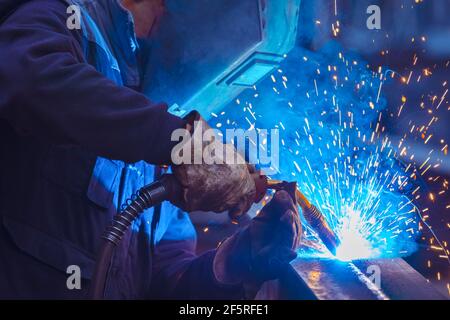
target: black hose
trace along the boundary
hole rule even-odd
[[[102,239],[102,243],[99,252],[97,256],[96,263],[93,276],[92,275],[91,284],[89,290],[89,298],[96,300],[100,300],[104,298],[104,294],[106,281],[111,261],[115,246],[112,242]]]
[[[103,237],[103,241],[98,254],[89,292],[89,298],[96,300],[104,299],[105,286],[107,277],[111,262],[111,259],[115,248],[121,241],[124,235],[131,226],[133,222],[146,210],[167,200],[177,198],[181,194],[181,190],[177,181],[172,175],[163,175],[161,179],[139,190],[133,198],[127,201],[127,205],[123,211],[115,216],[112,223],[107,229]]]

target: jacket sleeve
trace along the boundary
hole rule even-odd
[[[215,250],[210,251],[198,256],[195,254],[196,244],[196,239],[195,230],[188,215],[179,211],[179,214],[174,217],[171,222],[161,241],[156,246],[153,261],[153,278],[151,290],[151,298],[156,299],[220,299],[227,300],[244,299],[244,290],[242,286],[229,286],[218,283],[214,275],[212,266],[215,254]]]
[[[70,31],[66,26],[65,5],[58,1],[32,1],[22,6],[0,25],[0,118],[10,123],[19,134],[32,136],[50,143],[82,146],[103,157],[131,162],[143,160],[153,164],[170,164],[170,152],[176,142],[171,142],[172,130],[186,126],[183,120],[168,113],[166,104],[153,104],[145,96],[125,87],[118,86],[106,78],[85,61],[80,44],[80,31]]]

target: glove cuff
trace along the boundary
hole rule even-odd
[[[215,277],[219,283],[227,285],[237,285],[242,284],[247,277],[251,270],[251,236],[249,231],[246,229],[241,231],[224,241],[217,250],[213,263],[213,269]]]

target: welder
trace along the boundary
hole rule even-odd
[[[164,0],[7,0],[0,2],[0,298],[86,298],[101,234],[125,201],[137,190],[155,180],[161,171],[159,165],[171,165],[171,150],[177,142],[170,139],[174,129],[196,130],[193,121],[202,119],[196,112],[184,118],[171,115],[164,103],[155,103],[139,92],[142,76],[138,38],[152,37],[165,10]],[[296,254],[292,251],[298,243],[301,228],[296,207],[287,191],[279,191],[274,198],[246,228],[223,242],[218,249],[199,256],[195,256],[195,232],[187,213],[181,210],[228,211],[234,217],[244,214],[255,200],[256,188],[248,165],[182,165],[174,166],[173,171],[184,189],[183,196],[174,204],[164,203],[159,210],[149,210],[136,221],[116,250],[110,266],[104,296],[109,299],[136,298],[251,298],[264,281],[276,277],[273,264],[289,262]],[[82,28],[67,28],[67,8],[73,5],[81,7]],[[69,286],[70,270],[78,269],[82,280],[80,286]]]

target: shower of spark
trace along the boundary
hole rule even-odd
[[[269,79],[235,101],[235,105],[220,115],[213,114],[212,123],[224,128],[249,128],[255,130],[276,128],[280,130],[281,142],[279,174],[272,178],[297,182],[299,188],[324,214],[331,227],[342,242],[337,249],[337,259],[344,260],[408,256],[417,249],[416,240],[424,223],[422,216],[413,201],[420,184],[413,166],[402,163],[402,145],[395,145],[387,135],[382,121],[387,104],[381,93],[383,85],[390,81],[397,81],[395,72],[380,67],[373,72],[358,56],[344,55],[337,43],[331,43],[319,53],[306,52],[298,48],[288,58],[288,63],[274,73]],[[330,253],[323,246],[299,250],[299,254],[330,257]],[[304,220],[306,242],[320,243],[316,234]],[[401,97],[402,105],[406,103],[406,97]]]
[[[437,172],[440,168],[447,167],[448,145],[447,137],[439,137],[433,125],[447,118],[443,111],[450,111],[447,78],[437,87],[434,74],[448,73],[450,61],[420,68],[421,56],[427,53],[421,45],[427,43],[427,36],[411,37],[411,48],[418,53],[411,56],[411,66],[397,71],[368,65],[358,57],[342,50],[338,45],[332,43],[313,53],[297,47],[271,77],[237,99],[234,106],[227,108],[227,114],[213,115],[213,121],[232,128],[268,129],[279,128],[281,132],[281,142],[279,174],[273,178],[297,181],[299,188],[322,211],[341,242],[335,258],[320,243],[313,230],[305,223],[305,242],[310,245],[299,249],[299,255],[306,256],[334,258],[345,261],[357,259],[406,256],[421,247],[422,271],[426,266],[428,279],[443,282],[450,296],[448,277],[450,254],[448,238],[440,240],[434,231],[441,230],[442,235],[448,235],[450,221],[444,216],[440,219],[433,218],[432,212],[443,209],[450,210],[450,204],[442,204],[448,197],[449,181]],[[341,35],[342,26],[339,20],[343,15],[334,1],[334,18],[331,22],[332,37],[338,39]],[[384,126],[396,127],[396,122],[408,123],[408,129],[390,137]],[[416,107],[404,93],[412,83],[420,98]],[[386,88],[395,88],[398,100],[391,98],[388,105],[383,95]],[[420,10],[422,1],[416,1],[411,7],[401,5],[401,10]],[[405,117],[406,109],[421,116],[411,119]],[[380,51],[380,56],[388,58],[392,51],[387,48]],[[311,38],[312,29],[306,28],[303,35],[307,40]],[[315,18],[316,29],[322,28],[323,22]],[[433,86],[433,91],[421,92],[422,88]],[[392,38],[386,31],[386,39]]]
[[[295,175],[300,188],[322,211],[341,242],[337,250],[337,258],[344,260],[402,256],[412,253],[415,249],[415,239],[418,234],[418,216],[415,207],[412,202],[402,191],[407,189],[408,177],[402,173],[400,164],[394,159],[385,158],[393,150],[381,151],[376,147],[369,144],[364,149],[357,152],[349,152],[348,147],[344,142],[339,149],[339,138],[335,139],[335,149],[326,150],[326,154],[337,153],[336,158],[330,163],[325,162],[319,154],[324,154],[320,148],[313,154],[313,148],[309,148],[305,155],[298,156]],[[309,229],[310,236],[314,237],[314,232]],[[304,163],[303,171],[300,163]]]

